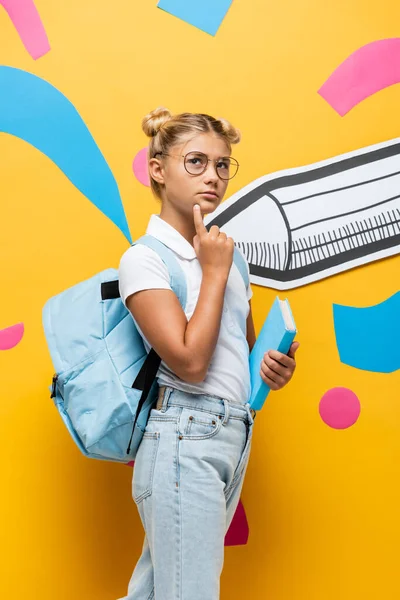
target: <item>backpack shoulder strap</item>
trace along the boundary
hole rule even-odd
[[[182,269],[171,250],[159,240],[151,235],[147,234],[137,240],[133,245],[140,244],[147,246],[156,252],[163,261],[169,271],[170,279],[170,284],[172,289],[176,295],[184,311],[187,300],[187,288],[185,275]]]
[[[236,246],[235,245],[234,252],[234,259],[233,257],[234,262],[240,273],[243,279],[246,289],[248,288],[250,284],[248,272],[248,269],[246,261],[242,254]]]
[[[166,265],[170,274],[171,287],[178,298],[183,308],[185,307],[187,294],[186,285],[186,279],[182,269],[176,259],[171,250],[156,238],[146,233],[134,243],[141,243],[153,249],[160,257]],[[234,252],[234,262],[240,273],[247,289],[250,284],[247,264],[245,259],[239,249],[235,245]]]
[[[186,278],[183,271],[171,250],[159,240],[147,233],[131,245],[141,244],[150,248],[156,252],[163,261],[169,271],[171,288],[178,298],[183,310],[186,308],[187,292]],[[150,392],[161,362],[161,359],[152,347],[144,361],[138,374],[131,387],[142,391],[138,404],[133,424],[132,432],[126,454],[130,455],[132,440],[139,415]]]

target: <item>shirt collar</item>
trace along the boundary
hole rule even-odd
[[[181,234],[168,223],[161,219],[159,215],[152,215],[149,222],[146,233],[156,238],[181,257],[188,260],[192,260],[197,258],[194,248]]]

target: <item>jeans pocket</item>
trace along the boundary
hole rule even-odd
[[[133,481],[132,487],[134,500],[138,504],[145,498],[151,495],[153,484],[153,479],[157,455],[159,445],[160,433],[158,432],[153,433],[145,432],[138,449],[134,466]]]
[[[212,438],[220,431],[222,424],[222,419],[211,413],[204,411],[185,409],[182,412],[180,422],[181,439],[194,440],[200,440]]]

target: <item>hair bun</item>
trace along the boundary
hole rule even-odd
[[[151,137],[156,136],[162,126],[167,122],[172,119],[172,115],[170,111],[163,107],[158,107],[145,116],[142,121],[142,128],[146,136]]]
[[[241,138],[241,134],[240,130],[233,127],[231,123],[225,119],[223,118],[218,118],[218,120],[221,125],[223,132],[226,136],[226,137],[231,144],[236,144],[240,142]]]

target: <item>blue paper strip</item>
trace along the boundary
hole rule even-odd
[[[233,0],[160,0],[157,6],[161,9],[202,30],[211,35],[215,35],[223,20],[226,15]]]
[[[131,243],[131,237],[117,184],[105,159],[84,122],[72,104],[61,92],[44,80],[24,71],[10,67],[0,66],[0,131],[13,135],[29,143],[53,161],[77,189],[81,191],[96,207],[116,225]]]
[[[400,292],[398,292],[383,302],[375,306],[364,308],[356,308],[347,306],[333,305],[333,311],[336,340],[341,362],[352,367],[372,372],[390,373],[400,369]]]

